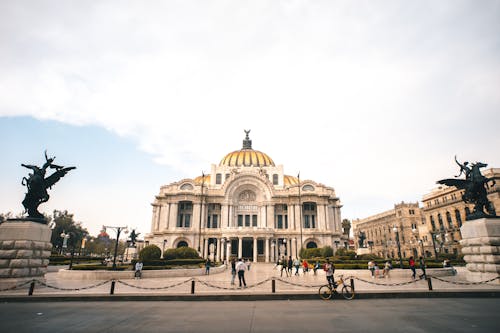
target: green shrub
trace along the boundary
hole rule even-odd
[[[300,250],[300,257],[303,259],[309,259],[315,257],[321,257],[321,248],[304,248]]]
[[[321,249],[321,255],[326,258],[327,257],[332,257],[333,255],[333,248],[329,246],[326,246]]]
[[[149,245],[145,247],[140,251],[139,256],[140,260],[144,261],[149,260],[155,260],[160,259],[161,254],[161,250],[158,246],[154,245]]]
[[[168,260],[174,259],[177,258],[177,249],[175,248],[173,249],[168,249],[164,252],[163,257],[163,259]]]
[[[344,248],[340,248],[335,252],[336,256],[342,257],[346,257],[346,259],[353,259],[356,257],[356,253],[353,251]]]
[[[198,253],[195,249],[188,247],[181,247],[176,249],[177,251],[177,255],[176,259],[196,259],[200,258]]]

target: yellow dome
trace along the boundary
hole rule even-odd
[[[243,142],[243,148],[240,150],[231,152],[224,157],[219,164],[219,166],[228,166],[232,167],[249,166],[262,167],[271,166],[275,166],[273,160],[266,154],[256,150],[252,150],[252,142],[249,138],[248,133],[249,135],[250,130],[246,131],[245,129],[246,136]]]
[[[210,175],[204,175],[204,178],[203,176],[199,176],[194,179],[194,183],[196,184],[200,184],[204,183],[205,184],[209,184],[210,182]]]
[[[275,166],[273,161],[267,154],[251,149],[244,149],[235,151],[228,154],[223,158],[219,164],[219,166],[229,166],[233,167],[246,166],[253,166],[260,167],[271,166]]]
[[[286,186],[297,185],[299,183],[299,179],[297,177],[286,175],[284,175],[284,183]]]

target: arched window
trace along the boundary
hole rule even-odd
[[[316,242],[311,241],[307,243],[306,248],[317,248],[317,246]]]
[[[444,226],[441,214],[439,212],[438,217],[439,229],[442,230],[444,230]]]
[[[436,229],[435,220],[434,222],[434,218],[431,214],[430,219],[431,227],[434,232]]]
[[[454,227],[453,226],[451,215],[450,212],[446,212],[446,218],[448,225],[450,229]]]
[[[190,184],[188,183],[184,183],[186,184],[181,185],[180,189],[183,190],[193,190],[193,186]]]
[[[304,185],[302,188],[303,191],[314,191],[314,187],[311,185]]]
[[[455,215],[457,222],[458,226],[461,227],[462,225],[462,221],[460,213],[458,209],[455,210]]]
[[[186,241],[181,241],[177,244],[177,248],[184,247],[188,247],[188,245]]]

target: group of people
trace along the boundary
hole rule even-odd
[[[285,256],[281,256],[283,257],[277,261],[274,269],[281,266],[281,278],[284,271],[286,276],[291,276],[294,268],[295,268],[294,276],[300,276],[299,271],[301,267],[304,274],[309,272],[310,267],[309,263],[305,259],[301,262],[298,258],[293,259],[290,255],[287,260]],[[313,264],[313,271],[316,276],[317,271],[321,266],[317,260],[314,266]]]
[[[382,272],[380,272],[380,268],[377,263],[373,261],[369,261],[368,264],[368,269],[370,270],[372,279],[373,278],[388,278],[390,273],[390,271],[393,267],[391,261],[386,261],[382,269]]]

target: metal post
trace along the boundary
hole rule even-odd
[[[30,285],[29,292],[28,291],[28,296],[32,296],[33,294],[33,293],[35,286],[35,281],[32,281]]]
[[[72,248],[70,260],[69,270],[72,270],[73,261],[74,257],[74,245]]]
[[[275,293],[275,289],[276,291],[275,286],[275,280],[273,277],[272,282],[272,293]]]
[[[191,294],[194,294],[195,292],[195,280],[190,281],[192,282],[191,285]]]
[[[353,292],[355,291],[354,280],[352,277],[350,280],[350,284]]]
[[[114,254],[113,265],[112,269],[115,270],[116,270],[116,262],[117,250],[119,239],[120,234],[122,229],[120,228],[122,227],[118,227],[117,230],[117,238],[116,238]]]
[[[111,284],[110,295],[113,295],[114,294],[115,284],[115,280],[112,280]]]
[[[396,240],[398,249],[398,253],[400,264],[400,268],[403,269],[403,264],[401,252],[400,242],[399,235],[399,231],[397,227],[395,226],[394,225],[394,230],[396,234]]]
[[[428,283],[428,287],[431,292],[433,289],[432,284],[431,277],[426,277],[426,279]]]

